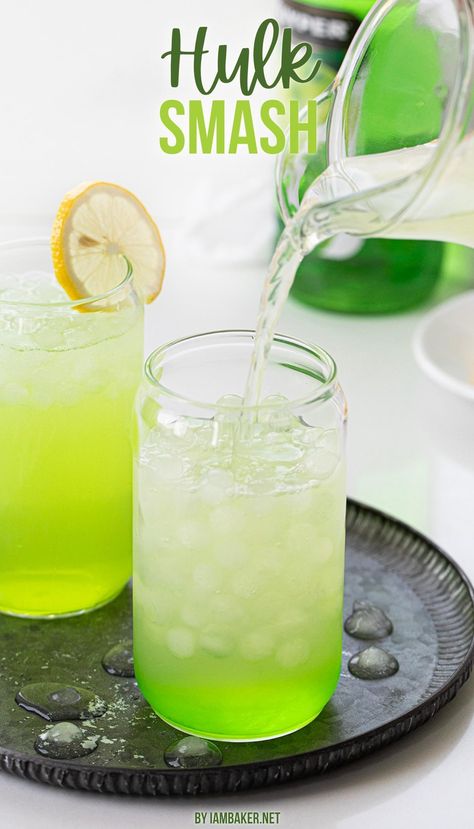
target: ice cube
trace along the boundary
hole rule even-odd
[[[307,522],[300,521],[294,523],[289,527],[287,535],[287,541],[290,551],[295,555],[300,554],[313,549],[315,544],[316,528],[314,524]]]
[[[232,632],[230,628],[224,628],[216,626],[210,626],[204,630],[199,640],[200,647],[210,655],[220,658],[230,655],[234,648],[234,644]]]
[[[91,393],[106,392],[108,396],[116,396],[122,388],[121,382],[115,382],[113,374],[105,369],[99,369],[96,367],[87,372],[83,373],[78,380],[79,387],[82,391]]]
[[[220,585],[222,578],[218,568],[213,566],[212,564],[200,563],[195,568],[193,572],[193,581],[200,589],[210,592],[215,591]]]
[[[248,506],[256,515],[263,518],[267,523],[269,514],[275,510],[277,503],[274,496],[268,495],[260,495],[252,498]]]
[[[262,586],[262,579],[261,575],[251,570],[237,573],[233,580],[232,587],[233,593],[241,598],[249,598],[254,596]]]
[[[239,538],[230,536],[230,537],[221,541],[216,547],[215,558],[222,567],[230,569],[241,567],[247,558],[247,547]]]
[[[33,404],[41,408],[47,408],[61,403],[61,388],[57,385],[51,384],[51,381],[45,378],[39,382],[35,382],[31,390],[31,397]]]
[[[279,620],[278,625],[282,632],[291,630],[296,633],[295,628],[305,629],[304,628],[311,620],[307,611],[300,607],[286,604]]]
[[[283,668],[293,668],[303,664],[308,660],[310,653],[310,647],[308,642],[301,638],[298,638],[286,643],[279,648],[276,654],[276,660]]]
[[[208,542],[208,535],[205,526],[199,521],[186,520],[176,528],[176,537],[180,544],[187,548],[198,549],[206,549]]]
[[[312,513],[314,506],[315,494],[317,491],[317,486],[311,486],[292,495],[288,495],[287,498],[291,498],[291,514],[298,514],[302,517],[304,513]]]
[[[157,475],[163,482],[172,482],[181,478],[184,472],[184,466],[183,459],[176,455],[164,455],[159,458],[155,468]]]
[[[315,551],[314,559],[318,565],[326,562],[333,556],[334,550],[334,545],[332,541],[329,537],[320,537],[316,536],[314,545]]]
[[[67,331],[72,322],[67,318],[44,319],[33,335],[34,341],[37,348],[48,351],[57,350],[67,347]]]
[[[241,396],[234,394],[227,394],[218,399],[215,407],[219,409],[215,417],[222,422],[236,421],[240,416],[243,403],[243,399]]]
[[[157,401],[151,397],[146,397],[141,406],[140,412],[143,423],[151,430],[157,427],[158,421],[158,417],[161,407]]]
[[[282,555],[280,550],[278,550],[277,545],[271,549],[264,549],[259,551],[258,559],[261,570],[271,575],[277,575],[281,572],[285,563],[282,559]]]
[[[275,646],[274,639],[270,633],[263,631],[254,631],[242,638],[240,645],[240,651],[243,657],[249,661],[259,661],[271,655]]]
[[[302,434],[301,440],[307,445],[315,447],[320,441],[324,433],[323,427],[307,427]]]
[[[217,594],[208,598],[208,603],[207,605],[210,616],[216,623],[238,625],[242,623],[244,615],[244,611],[238,599],[232,596],[224,594]]]
[[[188,600],[183,598],[180,610],[180,616],[185,625],[195,629],[201,629],[205,623],[209,614],[209,610],[205,603],[199,601],[195,595],[192,595]]]
[[[56,386],[56,398],[55,402],[65,406],[72,407],[78,405],[81,401],[84,395],[84,390],[76,383],[72,382],[69,382]]]
[[[148,618],[152,623],[159,625],[169,624],[176,613],[176,603],[168,590],[161,587],[150,588],[149,582],[144,582],[136,570],[135,572],[133,585],[134,595],[134,599],[137,608],[139,607],[144,617]]]
[[[209,471],[206,479],[200,488],[199,493],[202,500],[211,505],[216,505],[222,502],[226,497],[232,493],[233,483],[233,477],[231,473],[222,469],[213,469]]]
[[[242,399],[236,395],[227,395],[219,399],[218,404],[227,408],[217,410],[213,423],[212,446],[217,448],[221,451],[230,450],[234,444],[239,427],[242,408]]]
[[[176,602],[170,594],[169,591],[161,589],[161,590],[152,592],[151,617],[154,623],[161,625],[167,625],[176,615]]]
[[[30,391],[27,386],[14,382],[10,382],[2,386],[0,390],[0,396],[3,403],[7,405],[24,405],[28,403],[30,395]]]
[[[196,637],[194,632],[188,628],[184,627],[174,627],[167,632],[165,638],[168,649],[178,658],[189,658],[194,654],[196,641]]]
[[[268,419],[280,409],[286,407],[289,403],[288,398],[280,394],[271,394],[262,399],[261,403],[261,407],[259,411],[259,422],[268,422]]]
[[[335,429],[327,429],[329,430],[324,430],[318,442],[318,446],[327,450],[337,455],[340,453],[340,433]]]
[[[296,445],[290,442],[282,442],[279,438],[282,436],[270,432],[264,448],[258,452],[258,456],[263,458],[266,461],[277,463],[293,463],[300,459],[301,455],[301,449]],[[278,439],[272,440],[275,436]],[[273,478],[273,469],[272,476]]]
[[[339,462],[338,456],[334,453],[322,447],[318,447],[309,451],[304,459],[304,463],[309,472],[318,479],[323,480],[328,478],[333,474],[337,467]]]
[[[212,532],[222,535],[226,537],[230,537],[234,534],[238,535],[241,529],[242,517],[238,509],[233,505],[229,503],[222,503],[212,510],[209,517]]]
[[[263,399],[258,412],[258,420],[259,424],[265,424],[270,432],[279,433],[286,431],[295,426],[299,422],[291,412],[289,408],[289,401],[285,396],[278,394],[270,395]]]

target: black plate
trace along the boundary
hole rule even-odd
[[[366,598],[383,607],[394,621],[394,633],[381,644],[398,658],[401,670],[391,678],[369,682],[354,678],[347,670],[348,657],[368,644],[345,635],[342,676],[337,691],[317,720],[297,733],[279,739],[255,743],[219,743],[224,763],[217,768],[181,770],[167,768],[162,752],[181,734],[156,717],[139,693],[134,680],[109,676],[100,665],[103,654],[116,642],[130,636],[130,595],[128,590],[108,606],[89,615],[54,621],[35,621],[0,617],[1,656],[0,661],[0,765],[5,771],[61,787],[138,795],[177,795],[228,792],[279,783],[319,773],[361,757],[405,735],[434,716],[440,708],[452,699],[471,673],[474,645],[474,604],[472,588],[464,574],[443,552],[416,531],[377,511],[352,501],[348,503],[347,532],[346,615],[351,611],[353,599]],[[14,700],[19,687],[44,679],[89,687],[109,702],[109,710],[89,730],[103,738],[94,754],[72,761],[48,760],[34,751],[34,739],[44,729],[45,721],[19,708]]]

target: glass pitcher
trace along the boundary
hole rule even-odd
[[[279,160],[277,170],[277,192],[281,211],[288,231],[307,255],[315,246],[344,232],[354,237],[377,237],[397,239],[426,239],[455,242],[474,247],[474,115],[474,33],[472,0],[381,0],[373,8],[359,30],[333,83],[319,99],[319,148],[316,156],[290,154],[288,147]],[[378,275],[373,271],[374,286]],[[336,285],[334,291],[345,289]]]

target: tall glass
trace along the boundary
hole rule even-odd
[[[0,611],[16,615],[46,617],[79,613],[106,603],[120,591],[131,575],[132,517],[130,428],[134,394],[139,381],[143,349],[142,310],[133,290],[131,266],[124,260],[123,281],[106,295],[70,302],[52,275],[48,243],[42,239],[0,244]]]
[[[254,342],[253,332],[212,332],[178,341],[158,349],[149,357],[137,403],[138,430],[135,467],[134,619],[135,672],[143,694],[159,716],[185,732],[226,740],[262,740],[295,731],[315,718],[332,695],[338,681],[341,660],[345,509],[344,433],[345,405],[332,358],[319,348],[276,335],[265,377],[263,402],[259,408],[240,408]]]

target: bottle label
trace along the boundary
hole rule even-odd
[[[337,50],[345,53],[360,24],[360,20],[353,15],[339,11],[310,6],[301,3],[296,0],[285,0],[280,15],[281,24],[285,27],[291,27],[295,35],[303,39],[307,39],[323,49]]]

